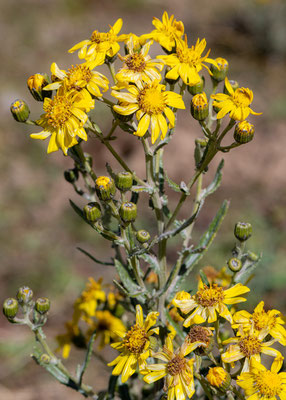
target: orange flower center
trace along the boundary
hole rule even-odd
[[[185,371],[187,364],[187,362],[185,358],[179,355],[176,355],[173,359],[168,362],[167,367],[168,373],[173,376],[177,375],[182,372]]]
[[[64,96],[56,96],[48,105],[45,110],[46,112],[46,117],[48,121],[48,124],[52,126],[54,128],[61,128],[71,116],[72,115],[71,110],[72,105],[70,101]]]
[[[146,63],[143,55],[139,54],[133,54],[126,57],[125,63],[128,69],[135,72],[140,72],[144,71],[145,67],[146,67]]]
[[[165,102],[164,95],[158,87],[149,87],[140,91],[139,95],[138,96],[138,102],[139,106],[142,111],[151,115],[152,114],[158,114],[163,112],[165,107]]]
[[[205,285],[204,284],[204,288],[199,290],[195,296],[195,299],[197,303],[204,307],[209,307],[214,306],[223,302],[224,298],[224,292],[222,288],[217,286],[218,285],[214,284],[209,287]]]
[[[146,343],[148,339],[147,333],[145,329],[136,324],[135,325],[131,327],[129,331],[127,333],[123,341],[124,344],[127,350],[128,350],[132,353],[137,355],[143,352]]]
[[[92,77],[92,73],[90,69],[86,66],[82,65],[75,65],[77,66],[72,66],[72,68],[68,69],[67,78],[66,77],[67,85],[69,90],[72,89],[80,90],[89,82]]]
[[[240,351],[246,356],[244,357],[251,357],[252,355],[259,354],[261,351],[261,341],[257,338],[253,336],[248,335],[240,339],[239,343]]]
[[[259,371],[257,375],[255,375],[254,380],[254,384],[256,389],[258,389],[259,393],[263,396],[270,398],[274,397],[277,395],[279,395],[282,390],[281,383],[282,385],[281,379],[278,374],[272,372],[267,370],[268,371]]]

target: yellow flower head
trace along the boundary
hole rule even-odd
[[[102,287],[102,279],[100,279],[96,282],[93,278],[89,278],[89,282],[87,283],[86,288],[81,294],[81,295],[77,300],[75,306],[78,311],[82,314],[87,317],[94,317],[97,308],[98,302],[106,302],[106,295]]]
[[[129,34],[121,35],[121,36],[123,39],[126,46],[132,39],[133,45],[133,50],[139,52],[144,44],[145,44],[147,40],[146,35],[137,36],[136,34],[130,33]]]
[[[222,354],[221,358],[223,362],[232,364],[236,361],[240,360],[245,359],[244,362],[242,372],[249,371],[250,363],[251,360],[254,359],[260,363],[261,357],[261,353],[274,357],[275,357],[275,360],[279,360],[282,356],[280,352],[275,349],[270,347],[277,340],[273,339],[264,343],[263,341],[267,334],[266,332],[257,333],[252,329],[249,333],[244,334],[240,333],[240,335],[229,339],[225,340],[223,344],[231,344],[226,352]]]
[[[56,151],[61,148],[64,154],[67,155],[67,149],[78,143],[76,137],[77,136],[86,141],[87,139],[87,135],[83,126],[88,118],[86,112],[89,112],[94,106],[94,101],[87,91],[83,92],[78,92],[74,91],[66,92],[62,86],[53,99],[45,98],[43,106],[45,112],[37,122],[37,124],[43,128],[43,131],[39,133],[35,133],[30,135],[31,138],[43,140],[51,136],[47,151],[48,153]]]
[[[33,90],[40,90],[45,86],[47,82],[45,77],[41,74],[37,73],[29,77],[27,81],[28,88],[32,91]]]
[[[226,371],[221,367],[213,367],[215,368],[210,368],[208,373],[206,377],[208,381],[211,385],[221,389],[226,388],[226,386],[229,386],[231,379],[229,373]]]
[[[165,10],[162,17],[162,21],[155,17],[154,18],[152,24],[157,28],[149,34],[142,36],[144,37],[153,39],[157,42],[164,48],[168,51],[171,51],[175,47],[176,43],[176,39],[181,38],[184,33],[184,26],[182,21],[178,21],[174,18],[174,14],[169,17]]]
[[[236,297],[242,294],[247,293],[250,289],[245,286],[238,284],[226,290],[216,284],[211,284],[209,287],[205,285],[204,286],[201,281],[199,283],[200,287],[197,293],[188,300],[173,300],[173,304],[177,307],[184,313],[188,313],[194,310],[186,319],[183,325],[187,327],[194,323],[194,317],[197,324],[208,320],[209,324],[217,320],[217,313],[231,323],[233,322],[231,314],[226,305],[241,303],[240,302],[246,301],[246,299],[242,297]]]
[[[159,81],[161,80],[161,76],[158,70],[161,71],[163,68],[163,63],[157,60],[152,60],[148,53],[152,42],[150,41],[143,46],[139,51],[134,48],[133,38],[131,37],[127,44],[128,53],[125,57],[119,56],[119,58],[124,62],[124,66],[119,71],[116,75],[116,79],[120,82],[130,82],[139,83],[142,81],[150,83],[152,81],[156,79]]]
[[[262,331],[268,333],[280,343],[284,346],[286,345],[286,329],[281,325],[285,324],[282,313],[277,310],[273,310],[265,311],[264,307],[264,303],[262,300],[255,309],[253,315],[244,310],[236,312],[233,317],[235,323],[232,328],[236,329],[241,326],[244,332],[249,332],[253,327],[255,331]]]
[[[206,46],[206,39],[197,40],[196,45],[189,48],[187,41],[187,37],[185,34],[185,40],[177,40],[176,53],[170,55],[158,56],[158,58],[162,59],[165,63],[165,64],[171,68],[169,72],[166,74],[166,78],[170,79],[175,80],[180,76],[183,81],[186,85],[193,86],[200,82],[200,77],[199,73],[202,69],[204,67],[211,73],[205,62],[216,65],[216,61],[209,58],[210,49],[205,56],[201,56]]]
[[[100,337],[99,349],[101,349],[111,342],[113,342],[119,339],[119,337],[116,332],[120,331],[125,333],[126,328],[119,318],[113,316],[107,309],[102,311],[96,311],[95,316],[96,320],[92,326],[92,330],[96,332],[96,337]]]
[[[120,17],[113,26],[110,26],[110,31],[106,33],[102,33],[95,30],[89,39],[81,41],[70,49],[69,52],[72,53],[77,50],[79,50],[78,55],[79,59],[85,59],[88,61],[95,61],[97,65],[103,64],[106,56],[111,57],[117,54],[120,48],[119,42],[123,40],[125,35],[117,36],[120,31],[122,27],[123,22]]]
[[[164,390],[168,392],[168,400],[176,400],[185,399],[186,397],[191,398],[195,391],[193,372],[193,367],[194,359],[186,359],[185,357],[196,348],[202,344],[201,342],[197,342],[190,344],[184,343],[178,350],[174,352],[172,338],[168,336],[162,351],[152,354],[153,357],[163,361],[163,363],[152,364],[148,364],[143,372],[144,376],[143,380],[149,384],[163,378],[165,378]]]
[[[135,374],[138,365],[140,370],[144,368],[146,364],[146,360],[150,355],[150,336],[154,333],[159,333],[159,328],[150,329],[156,323],[159,313],[157,312],[150,312],[144,322],[142,307],[139,305],[136,306],[136,323],[126,333],[122,331],[115,331],[121,337],[122,341],[110,345],[121,353],[117,358],[108,364],[108,366],[115,366],[112,372],[112,375],[122,375],[121,378],[123,383],[127,381],[131,375]]]
[[[60,70],[56,63],[52,63],[51,68],[51,72],[54,77],[57,78],[56,82],[50,84],[45,87],[45,90],[52,90],[57,89],[61,86],[64,85],[67,91],[73,90],[80,91],[84,89],[84,88],[88,90],[88,92],[97,97],[101,97],[100,87],[104,92],[108,90],[108,86],[109,82],[107,78],[102,74],[98,72],[92,71],[96,64],[95,62],[79,64],[72,66],[68,71]]]
[[[214,106],[219,108],[220,110],[217,115],[217,119],[221,119],[227,114],[229,113],[230,118],[240,121],[244,120],[248,117],[250,113],[254,115],[260,115],[263,113],[257,113],[252,110],[249,106],[253,100],[253,93],[250,89],[246,88],[238,88],[234,91],[229,82],[228,78],[225,78],[225,85],[230,95],[220,93],[210,96],[215,100],[213,103]]]
[[[284,372],[278,373],[282,366],[283,358],[273,362],[270,370],[269,370],[259,362],[254,359],[252,359],[250,363],[250,372],[245,372],[238,376],[237,383],[240,387],[244,389],[246,398],[250,397],[254,399],[267,400],[275,400],[277,397],[283,400],[286,398],[286,373]]]
[[[139,120],[137,131],[133,133],[137,136],[143,137],[151,124],[151,137],[152,143],[155,143],[161,133],[161,139],[164,139],[168,131],[168,125],[165,118],[168,118],[171,128],[175,126],[175,116],[173,112],[169,107],[173,107],[181,109],[186,109],[181,95],[170,91],[165,91],[165,86],[161,84],[156,80],[148,84],[143,84],[138,82],[137,86],[133,85],[129,85],[128,88],[129,93],[124,93],[113,91],[110,93],[121,102],[125,105],[116,105],[113,107],[116,112],[123,115],[129,115],[135,112],[138,122]]]

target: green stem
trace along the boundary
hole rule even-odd
[[[213,121],[212,107],[213,103],[213,100],[210,96],[209,107],[209,114],[207,124],[207,128],[210,129],[212,129],[211,128]],[[216,91],[218,85],[218,82],[214,80],[212,80],[213,85],[213,89],[211,95],[213,95],[217,92]]]
[[[113,62],[108,62],[107,65],[112,76],[113,80],[115,84],[117,83],[116,74],[114,64]]]
[[[114,132],[119,123],[119,122],[117,119],[113,124],[110,130],[110,131],[104,139],[107,140],[109,140],[112,136],[112,135]]]
[[[209,400],[213,400],[213,397],[211,392],[208,387],[208,384],[200,374],[196,372],[194,372],[194,376],[198,379],[205,393]]]

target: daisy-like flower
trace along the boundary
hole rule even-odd
[[[96,66],[96,62],[91,62],[89,63],[77,64],[76,66],[72,66],[68,71],[60,70],[56,63],[52,63],[51,68],[51,72],[54,77],[57,78],[56,82],[50,84],[45,87],[45,90],[52,90],[57,89],[63,85],[64,85],[67,91],[73,90],[80,91],[84,89],[87,89],[89,93],[97,97],[101,97],[102,95],[99,88],[102,88],[103,92],[107,91],[109,86],[109,82],[107,78],[102,74],[93,70]]]
[[[172,129],[175,125],[175,116],[170,107],[181,109],[186,109],[181,95],[178,94],[171,91],[166,91],[165,86],[160,84],[157,80],[155,80],[149,84],[138,82],[138,87],[134,85],[129,85],[128,88],[129,93],[124,93],[113,91],[111,93],[119,102],[125,105],[116,105],[113,107],[116,112],[122,115],[129,115],[135,112],[138,122],[139,120],[137,130],[134,134],[138,136],[143,137],[151,124],[151,139],[152,143],[155,143],[161,132],[161,139],[164,139],[168,130],[168,125],[165,118],[166,116]]]
[[[126,46],[131,39],[133,42],[133,50],[136,51],[140,51],[140,50],[145,43],[146,43],[147,39],[145,35],[137,36],[137,35],[133,33],[128,33],[130,34],[125,34],[121,35],[121,39],[122,37]]]
[[[70,49],[69,52],[72,53],[77,50],[79,50],[78,55],[79,59],[85,59],[88,61],[96,61],[97,65],[103,64],[106,56],[111,58],[117,54],[120,48],[119,42],[124,40],[125,35],[118,36],[118,34],[122,28],[123,22],[120,17],[113,26],[110,26],[110,31],[106,33],[99,32],[96,30],[94,31],[89,39],[81,41]]]
[[[268,333],[280,343],[284,346],[286,345],[286,331],[283,326],[285,323],[283,316],[280,311],[273,309],[274,310],[265,311],[264,307],[264,303],[265,302],[261,301],[254,310],[253,315],[244,310],[236,312],[233,317],[235,324],[231,326],[235,329],[242,327],[244,332],[248,332],[253,327],[257,332],[262,331]]]
[[[34,133],[30,135],[31,138],[43,140],[51,136],[47,151],[49,153],[59,150],[60,147],[65,155],[67,155],[67,149],[78,143],[76,137],[77,136],[86,141],[87,139],[87,135],[83,126],[88,119],[87,112],[94,108],[94,101],[87,91],[83,92],[72,91],[66,92],[62,86],[53,99],[45,97],[43,107],[45,113],[41,115],[40,119],[36,121],[37,125],[42,127],[44,129],[39,133]]]
[[[131,375],[135,374],[138,364],[139,370],[143,369],[146,365],[146,360],[150,355],[150,336],[154,333],[159,334],[159,328],[152,328],[155,324],[159,315],[159,312],[150,312],[144,322],[142,307],[139,305],[136,306],[136,323],[126,333],[122,331],[116,331],[116,334],[121,337],[122,341],[110,345],[121,353],[117,358],[108,364],[108,366],[115,366],[112,372],[112,375],[121,375],[121,379],[123,383],[127,381]]]
[[[241,284],[237,284],[230,288],[225,290],[216,284],[211,284],[209,287],[205,285],[200,280],[198,292],[189,299],[180,300],[174,299],[172,303],[184,313],[188,313],[194,310],[186,319],[183,325],[187,327],[194,323],[201,323],[207,320],[210,323],[217,321],[217,316],[219,315],[226,319],[231,323],[233,322],[232,316],[226,305],[236,304],[247,300],[242,297],[236,297],[248,292],[249,292],[249,288]]]
[[[184,33],[184,26],[182,21],[178,21],[174,18],[174,14],[169,17],[165,10],[162,17],[162,21],[155,17],[154,16],[152,24],[157,28],[150,33],[151,34],[141,35],[144,37],[153,39],[157,42],[164,48],[168,51],[171,51],[175,47],[176,43],[176,39],[180,39]]]
[[[190,344],[186,342],[176,351],[174,352],[172,340],[170,336],[168,336],[162,351],[152,354],[152,357],[163,361],[163,363],[153,364],[148,364],[146,368],[143,372],[144,376],[143,380],[150,384],[160,379],[164,378],[164,390],[169,393],[167,396],[168,400],[179,400],[193,397],[195,390],[194,384],[193,369],[194,359],[187,359],[186,356],[203,343],[197,342]]]
[[[243,121],[251,114],[256,115],[260,115],[263,113],[257,113],[252,110],[249,106],[253,100],[253,93],[251,89],[245,88],[238,88],[234,91],[232,87],[229,82],[228,78],[225,78],[225,86],[229,93],[229,95],[222,93],[218,93],[211,96],[215,101],[213,103],[214,106],[219,108],[220,110],[217,115],[217,119],[221,119],[227,114],[229,113],[229,117],[235,120]]]
[[[261,361],[261,353],[274,357],[275,357],[275,360],[284,359],[279,351],[275,349],[270,347],[277,340],[275,339],[265,342],[263,341],[267,335],[267,332],[262,332],[256,333],[253,329],[247,334],[240,333],[240,336],[233,337],[224,341],[223,344],[231,344],[226,352],[222,354],[221,358],[223,362],[232,364],[236,361],[244,359],[244,363],[243,367],[242,372],[246,372],[249,371],[250,365],[250,361],[254,359],[259,362]]]
[[[240,387],[244,389],[246,398],[250,398],[254,400],[276,400],[278,396],[282,400],[286,400],[286,372],[278,373],[282,366],[283,358],[273,362],[270,370],[266,369],[266,367],[261,364],[254,359],[252,359],[250,363],[250,372],[245,372],[238,376],[237,383]]]
[[[89,281],[86,286],[86,289],[82,292],[80,297],[76,300],[75,305],[75,309],[80,313],[87,317],[92,317],[96,316],[96,312],[97,306],[99,302],[106,302],[106,295],[102,287],[102,277],[97,282],[93,278],[89,278]]]
[[[211,73],[208,67],[205,63],[209,63],[215,65],[217,65],[216,61],[212,59],[208,58],[210,51],[209,49],[205,56],[202,56],[206,46],[206,40],[204,39],[200,40],[198,39],[195,45],[190,48],[189,49],[187,41],[187,37],[185,34],[185,40],[176,40],[176,53],[169,55],[157,56],[165,62],[165,64],[171,68],[169,72],[166,74],[166,78],[170,79],[175,80],[180,76],[183,81],[186,85],[193,86],[199,83],[201,79],[199,73],[202,69],[204,67]]]
[[[163,68],[163,63],[158,60],[152,60],[148,53],[152,42],[150,41],[143,46],[139,52],[134,47],[134,43],[132,38],[128,41],[127,46],[129,54],[124,57],[118,56],[124,62],[124,66],[119,71],[116,75],[117,80],[122,82],[133,82],[137,84],[141,81],[150,83],[152,81],[156,79],[159,81],[161,80],[161,76],[158,70],[161,71]]]
[[[111,342],[116,342],[119,338],[116,332],[120,331],[121,332],[126,332],[126,328],[119,318],[114,316],[107,310],[100,310],[95,312],[95,317],[96,319],[92,325],[90,332],[96,331],[96,338],[100,337],[99,349],[101,349]]]

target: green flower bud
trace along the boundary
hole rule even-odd
[[[47,354],[45,353],[40,356],[40,360],[39,361],[44,364],[49,364],[51,360],[51,357]]]
[[[17,99],[11,104],[10,109],[12,114],[14,118],[17,122],[26,122],[28,119],[30,112],[30,110],[26,102],[22,100]]]
[[[22,305],[30,303],[33,297],[33,292],[29,287],[25,286],[21,287],[20,287],[17,293],[17,298],[20,304]]]
[[[254,125],[250,124],[249,122],[245,120],[237,124],[235,128],[234,134],[234,138],[236,142],[242,144],[250,142],[253,139],[254,135]]]
[[[260,258],[259,257],[256,253],[249,251],[248,250],[247,255],[248,259],[251,261],[256,261]]]
[[[101,209],[99,204],[95,202],[89,202],[83,209],[83,210],[85,217],[88,221],[93,223],[97,221],[101,216]]]
[[[3,306],[3,312],[5,316],[9,319],[13,319],[16,315],[18,311],[18,302],[16,299],[12,298],[9,298],[5,300]]]
[[[64,172],[64,177],[67,182],[72,183],[76,182],[78,180],[79,176],[77,168],[73,168],[75,169],[69,169],[65,171]]]
[[[112,199],[114,195],[116,190],[114,182],[112,178],[105,176],[101,176],[96,179],[95,184],[96,192],[101,201],[106,201]]]
[[[196,95],[192,98],[191,105],[191,113],[193,117],[197,120],[202,121],[206,119],[209,113],[208,102],[207,95],[203,92]]]
[[[133,177],[131,173],[129,172],[122,172],[118,173],[115,180],[116,186],[119,190],[124,192],[130,190],[132,186],[133,182]]]
[[[242,266],[242,262],[237,258],[232,258],[228,260],[227,264],[229,268],[232,272],[237,272],[241,270]]]
[[[235,224],[234,233],[235,237],[240,241],[242,241],[242,242],[247,240],[251,237],[252,233],[252,227],[250,223],[239,222]]]
[[[235,91],[238,87],[239,89],[239,83],[237,81],[233,80],[229,80],[230,85],[233,89]],[[223,92],[228,95],[230,95],[230,94],[227,89],[225,85],[224,86]]]
[[[38,298],[35,303],[35,307],[36,311],[40,313],[40,314],[44,314],[48,312],[50,308],[50,300],[47,298]]]
[[[137,216],[137,205],[131,202],[126,202],[122,204],[120,208],[120,215],[123,221],[127,223],[135,221],[135,220]]]
[[[190,94],[195,95],[203,92],[203,91],[205,84],[205,78],[202,76],[200,76],[200,82],[195,85],[191,86],[188,85],[187,88]]]
[[[49,84],[47,74],[44,74],[38,73],[29,77],[27,81],[28,88],[35,100],[40,101],[44,101],[45,96],[50,98],[52,95],[52,91],[46,90],[43,88]]]
[[[227,74],[228,70],[228,61],[223,58],[220,57],[215,60],[218,66],[218,69],[215,65],[211,65],[211,67],[210,69],[212,73],[212,79],[213,79],[218,82],[220,82],[224,80]]]
[[[150,235],[148,231],[144,230],[140,230],[138,231],[137,231],[136,235],[136,239],[141,243],[145,243],[149,241],[150,239]]]

